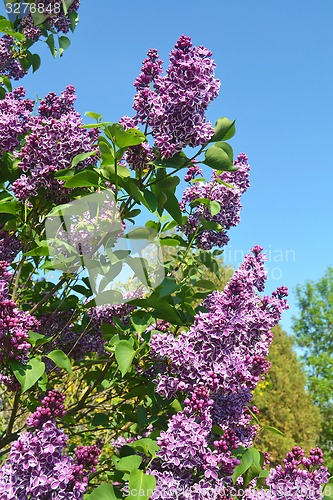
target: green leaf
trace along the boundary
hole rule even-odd
[[[135,351],[129,341],[125,340],[121,340],[117,345],[115,351],[115,357],[123,377],[127,373],[131,366],[133,359],[135,355]]]
[[[29,331],[29,341],[32,346],[37,346],[45,344],[49,342],[50,342],[51,338],[44,335],[39,334],[39,333],[31,331]]]
[[[99,183],[99,178],[98,174],[94,171],[90,170],[86,170],[78,173],[69,179],[65,182],[64,187],[68,188],[85,187],[98,187]]]
[[[140,307],[151,307],[154,311],[153,316],[169,321],[178,325],[184,325],[184,323],[180,317],[175,307],[168,303],[165,299],[161,299],[157,298],[152,294],[151,296],[145,299],[136,299],[130,302],[131,304],[136,305]]]
[[[64,13],[66,16],[68,12],[68,10],[72,4],[73,4],[74,0],[62,0],[62,4]]]
[[[234,156],[232,147],[227,143],[225,142],[217,142],[213,145],[216,147],[218,147],[221,149],[225,151],[225,152],[228,156],[231,162],[233,163],[233,156]]]
[[[166,192],[167,198],[164,204],[164,207],[166,211],[170,214],[177,223],[181,225],[182,223],[182,214],[180,209],[178,200],[174,194],[170,192]]]
[[[61,350],[54,350],[49,353],[45,356],[47,357],[53,361],[59,368],[63,368],[64,369],[70,374],[73,372],[72,369],[70,361],[67,355]]]
[[[190,164],[190,160],[185,154],[182,150],[181,152],[176,154],[172,158],[164,159],[160,162],[156,162],[157,167],[158,166],[171,167],[175,169],[180,169]]]
[[[73,33],[75,29],[78,24],[79,20],[79,16],[77,12],[73,11],[72,11],[68,13],[68,16],[71,22],[71,30]]]
[[[214,169],[224,171],[228,171],[235,170],[235,168],[227,153],[219,147],[212,145],[205,153],[205,159],[203,163]]]
[[[131,472],[138,469],[142,462],[142,457],[141,457],[137,455],[130,455],[119,459],[119,461],[116,461],[115,466],[116,469],[123,472]]]
[[[113,125],[106,127],[105,132],[108,137],[114,142],[116,143],[119,148],[126,148],[132,146],[138,145],[146,140],[145,136],[140,130],[132,128],[125,131],[123,126],[118,123],[114,123]]]
[[[53,57],[56,57],[57,53],[57,48],[55,47],[55,43],[53,34],[50,34],[46,40],[46,44],[47,44],[50,50]],[[34,23],[36,24],[40,24],[45,21],[46,17],[44,15],[36,13],[39,14],[37,15],[42,17],[45,19],[40,23],[36,23],[35,18],[34,19]],[[34,17],[34,14],[31,15]]]
[[[14,202],[4,202],[0,203],[0,213],[5,213],[14,214],[15,216],[18,206],[17,202],[13,201]]]
[[[160,241],[160,245],[163,246],[171,246],[173,247],[178,246],[181,244],[179,240],[175,238],[161,238]]]
[[[92,423],[93,427],[102,426],[106,427],[109,423],[109,416],[104,413],[96,413],[93,418]]]
[[[237,466],[235,467],[234,472],[232,476],[232,479],[234,483],[235,484],[238,477],[242,475],[251,467],[253,463],[257,463],[260,464],[260,456],[258,451],[252,448],[248,448],[245,452],[241,458],[241,463]]]
[[[264,429],[281,436],[284,436],[284,433],[278,429],[274,427],[270,426],[265,426],[263,427]]]
[[[12,30],[12,25],[10,21],[6,19],[1,19],[0,22],[0,32],[5,32],[7,30]]]
[[[37,26],[43,24],[49,16],[48,14],[43,14],[37,11],[39,10],[37,9],[33,11],[35,12],[30,11],[34,22],[34,25]],[[49,46],[52,54],[53,55],[51,47],[47,38],[46,42]],[[53,35],[50,35],[48,38],[52,37],[53,41],[53,50],[54,48],[54,39]],[[52,46],[52,41],[51,44]]]
[[[150,438],[141,438],[127,445],[139,452],[143,452],[146,456],[150,456],[153,458],[157,457],[156,456],[157,451],[161,448],[157,445],[156,441]]]
[[[38,379],[37,384],[38,388],[43,392],[46,392],[47,388],[48,381],[48,377],[46,372],[44,372],[42,376]]]
[[[219,202],[210,200],[208,205],[212,216],[213,216],[217,215],[220,211],[221,210],[221,206]]]
[[[151,296],[152,300],[156,297],[161,298],[170,296],[174,291],[179,290],[180,286],[179,285],[174,278],[170,277],[165,277],[161,284],[157,287]]]
[[[163,177],[157,182],[158,186],[161,191],[167,191],[171,190],[173,193],[180,182],[180,178],[177,176],[171,176],[169,177]]]
[[[102,114],[99,114],[95,112],[85,112],[84,115],[94,119],[98,122],[102,119]]]
[[[22,392],[23,393],[30,389],[45,372],[45,365],[40,359],[36,358],[31,358],[25,366],[19,362],[15,360],[9,361],[10,366],[16,378],[19,382],[21,384]]]
[[[149,326],[153,319],[151,315],[149,314],[145,314],[142,316],[137,315],[139,314],[133,314],[130,319],[133,326],[134,326],[135,330],[138,334],[141,334],[145,332],[148,326]]]
[[[146,189],[143,191],[143,195],[149,208],[152,211],[150,212],[155,212],[157,208],[157,199],[156,197],[150,190]]]
[[[215,132],[213,136],[210,140],[209,142],[214,142],[223,140],[227,140],[233,137],[234,136],[236,131],[235,126],[235,121],[236,120],[232,121],[225,117],[218,119],[214,127]]]
[[[58,37],[59,43],[59,52],[60,56],[62,56],[64,51],[69,47],[71,43],[68,37],[64,36],[60,36]]]
[[[133,499],[148,500],[151,496],[156,485],[156,480],[154,476],[145,474],[142,470],[135,470],[131,472],[129,479],[129,494],[127,498],[133,500]]]
[[[90,157],[96,155],[96,151],[90,151],[90,152],[79,154],[74,157],[71,164],[72,168],[76,167],[80,162],[85,160]]]
[[[100,128],[106,126],[110,124],[110,122],[99,122],[101,123],[96,123],[84,125],[80,126],[80,128],[87,129],[91,129]]]
[[[84,496],[84,500],[119,500],[117,496],[115,494],[113,486],[110,484],[104,483],[100,485],[89,494],[85,494]]]
[[[30,57],[31,64],[33,69],[33,72],[37,71],[39,68],[41,63],[41,59],[39,55],[37,54],[32,54]]]
[[[200,288],[208,289],[211,290],[215,290],[216,288],[216,287],[215,283],[209,280],[202,279],[195,282],[194,286]]]

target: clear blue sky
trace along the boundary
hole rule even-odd
[[[80,112],[91,111],[101,112],[106,120],[116,121],[124,114],[130,114],[134,90],[132,83],[139,71],[142,60],[150,47],[157,47],[163,60],[167,63],[169,53],[181,33],[191,36],[195,45],[204,45],[211,49],[217,65],[216,74],[222,81],[220,96],[209,108],[208,117],[213,123],[220,115],[237,119],[237,135],[231,140],[235,153],[243,151],[248,154],[251,165],[251,187],[243,199],[242,221],[230,234],[231,240],[226,252],[226,261],[234,265],[238,264],[240,256],[256,244],[263,245],[270,258],[267,264],[269,272],[268,293],[281,284],[289,286],[291,310],[284,315],[283,326],[290,332],[290,317],[297,313],[293,291],[298,283],[321,277],[327,266],[333,265],[333,159],[331,155],[333,128],[333,4],[332,0],[309,1],[305,0],[243,0],[202,2],[197,0],[141,1],[81,0],[80,23],[75,34],[71,37],[72,45],[60,60],[53,61],[42,45],[39,49],[43,59],[41,70],[22,81],[30,97],[41,96],[52,90],[59,92],[69,83],[75,85],[78,95],[77,108]]]

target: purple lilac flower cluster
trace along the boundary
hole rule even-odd
[[[298,447],[294,447],[286,456],[283,467],[279,465],[275,468],[271,469],[268,477],[265,482],[269,489],[261,490],[249,489],[245,494],[245,499],[250,500],[322,500],[323,496],[322,485],[328,482],[329,476],[328,470],[323,465],[323,453],[319,448],[315,448],[310,451],[309,457],[305,456],[304,450]]]
[[[8,35],[3,35],[0,39],[0,74],[7,77],[11,79],[18,80],[24,77],[27,72],[23,69],[18,59],[15,58],[14,54],[15,50],[14,43],[14,38]]]
[[[44,349],[45,354],[55,349],[61,349],[70,357],[77,361],[83,359],[88,353],[97,352],[103,352],[104,342],[100,330],[93,331],[89,330],[85,330],[78,332],[74,329],[74,317],[71,311],[47,314],[42,315],[39,319],[40,325],[38,332],[46,335],[52,338],[50,343],[45,344]],[[45,359],[47,369],[55,367],[52,361]]]
[[[0,230],[0,261],[5,261],[9,264],[13,262],[16,256],[21,249],[21,243],[18,237],[13,233],[9,235],[8,232]]]
[[[4,151],[8,152],[12,152],[18,147],[20,136],[28,132],[30,115],[33,108],[33,101],[28,99],[24,99],[25,95],[25,91],[23,87],[19,87],[12,92],[6,94],[4,99],[0,100],[0,156]]]
[[[188,167],[186,175],[184,177],[185,182],[189,182],[195,178],[195,177],[200,175],[201,177],[203,174],[202,169],[198,166],[196,160],[192,160],[192,166]]]
[[[39,408],[27,419],[27,425],[36,429],[20,434],[18,440],[12,443],[9,456],[0,469],[0,497],[9,500],[19,499],[26,500],[32,498],[38,500],[83,500],[83,496],[87,488],[89,475],[95,470],[101,450],[97,445],[87,446],[78,446],[75,451],[75,459],[64,454],[64,450],[68,437],[56,426],[55,418],[65,416],[64,402],[65,396],[57,390],[50,390],[43,399]]]
[[[281,287],[270,296],[260,297],[257,292],[263,292],[266,278],[262,248],[257,246],[245,258],[243,263],[222,292],[214,292],[202,303],[207,312],[198,313],[192,326],[177,337],[169,333],[153,334],[150,343],[153,356],[160,360],[167,359],[166,373],[159,373],[156,380],[158,393],[168,398],[175,396],[180,392],[186,395],[183,410],[172,417],[166,431],[161,433],[159,457],[151,469],[159,484],[166,486],[166,482],[183,481],[190,487],[193,483],[193,472],[214,487],[221,486],[220,480],[231,475],[237,462],[230,452],[240,445],[250,447],[257,427],[251,425],[251,415],[248,406],[252,398],[251,391],[269,368],[269,364],[266,358],[272,338],[271,330],[278,322],[284,309],[288,307],[286,300],[287,288]],[[212,433],[212,425],[217,425],[225,432],[218,440]],[[162,498],[159,485],[152,498],[158,500]],[[183,494],[180,498],[197,498]]]
[[[43,5],[45,14],[48,16],[45,22],[45,25],[47,29],[53,28],[59,32],[67,33],[71,27],[71,21],[69,15],[64,13],[62,2],[58,0],[38,0],[38,8],[41,13]],[[20,24],[20,27],[25,37],[36,42],[42,34],[41,28],[35,25],[30,11],[29,14],[23,18]],[[70,6],[67,12],[77,12],[80,6],[80,0],[75,0]]]
[[[56,254],[60,253],[69,256],[68,245],[74,248],[76,252],[83,256],[90,258],[100,251],[102,245],[107,241],[107,246],[111,248],[119,238],[123,235],[126,228],[126,222],[122,220],[112,190],[104,190],[98,194],[103,195],[97,202],[98,210],[92,215],[89,209],[82,212],[79,204],[77,205],[78,209],[76,214],[70,216],[64,215],[65,219],[65,227],[60,223],[59,230],[57,230],[56,239],[64,243],[64,246],[57,244]],[[84,208],[89,204],[84,202]]]
[[[135,118],[141,123],[148,123],[155,139],[155,144],[160,150],[162,156],[171,157],[187,145],[194,147],[208,142],[213,134],[213,126],[205,119],[205,112],[210,102],[217,97],[221,83],[214,76],[215,64],[211,58],[212,53],[206,48],[193,46],[190,37],[182,35],[178,40],[170,55],[170,63],[165,76],[154,74],[154,90],[148,90],[148,85],[143,81],[140,86],[136,83],[137,93],[133,106],[137,113]],[[157,58],[157,53],[153,56]]]
[[[162,64],[156,49],[150,49],[143,62],[140,74],[134,83],[137,93],[134,98],[133,108],[137,112],[133,118],[123,117],[120,122],[125,128],[135,127],[140,123],[150,128],[155,141],[154,146],[158,148],[162,157],[169,158],[181,151],[183,147],[188,146],[193,147],[207,143],[214,133],[212,125],[206,121],[205,112],[210,102],[217,97],[221,83],[214,77],[215,62],[210,58],[212,54],[207,48],[193,46],[190,37],[182,35],[178,40],[170,55],[170,63],[165,76],[161,76]],[[140,169],[147,168],[147,162],[156,159],[153,149],[145,143],[129,151],[127,161],[133,169]]]
[[[19,387],[9,368],[9,360],[14,360],[25,364],[28,358],[28,354],[31,346],[28,341],[29,335],[29,330],[35,330],[38,326],[38,321],[32,316],[26,312],[19,310],[16,306],[15,302],[9,298],[9,282],[12,276],[7,270],[9,262],[3,259],[3,257],[9,258],[10,262],[15,256],[19,248],[16,239],[8,241],[9,237],[5,238],[5,242],[9,243],[7,248],[5,245],[0,245],[0,273],[0,364],[1,368],[0,383],[5,384],[8,390],[17,390]]]
[[[16,441],[12,443],[9,456],[0,470],[0,497],[9,500],[21,499],[26,500],[32,498],[36,500],[82,500],[87,488],[89,475],[95,468],[100,450],[96,445],[85,447],[78,447],[75,454],[76,459],[63,453],[68,437],[58,428],[53,420],[47,420],[41,427],[31,432],[22,433]]]
[[[194,235],[197,231],[196,240],[196,245],[205,250],[210,250],[213,246],[217,246],[221,247],[228,243],[229,239],[226,231],[238,224],[240,220],[240,213],[242,206],[240,200],[242,194],[249,188],[249,171],[250,169],[247,156],[242,152],[237,158],[234,163],[237,170],[230,172],[224,172],[218,175],[213,171],[211,182],[203,183],[196,183],[186,188],[180,203],[180,209],[185,212],[189,204],[191,208],[186,224],[181,228],[186,235]],[[200,203],[193,206],[193,202],[201,198],[219,203],[220,207],[220,211],[215,215],[211,215],[210,208],[205,203]],[[221,226],[221,230],[211,229],[200,229],[202,221],[214,222]],[[233,187],[225,186],[226,183]]]
[[[97,306],[92,308],[88,313],[90,317],[92,326],[94,328],[100,328],[102,324],[110,324],[115,326],[114,318],[117,318],[121,320],[123,324],[128,324],[132,313],[136,308],[136,306],[134,306],[129,303],[125,303],[121,304],[114,304]],[[138,298],[142,298],[142,291],[139,289],[134,291],[128,291],[123,293],[123,298],[128,301],[132,299]]]
[[[41,404],[28,418],[26,424],[28,427],[41,428],[44,423],[51,419],[59,418],[63,418],[65,416],[66,412],[64,405],[65,397],[60,391],[56,390],[49,390],[46,396],[42,399]]]
[[[74,87],[70,85],[58,96],[53,93],[48,94],[40,104],[37,116],[31,116],[27,123],[27,125],[31,131],[26,137],[25,143],[21,150],[15,154],[20,160],[18,166],[24,173],[13,184],[13,190],[16,197],[21,201],[37,196],[38,190],[42,189],[45,196],[61,202],[65,192],[70,192],[62,187],[64,182],[53,178],[53,173],[62,169],[70,168],[73,158],[79,154],[93,151],[97,152],[95,143],[98,133],[96,129],[87,131],[81,128],[82,122],[80,115],[74,109],[73,105],[76,98]],[[96,163],[96,158],[92,156],[78,164],[77,169]]]

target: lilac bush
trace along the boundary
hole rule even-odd
[[[0,125],[1,181],[0,206],[0,392],[4,411],[0,421],[0,447],[3,462],[0,468],[0,496],[1,500],[119,498],[199,500],[271,499],[324,499],[323,486],[329,477],[320,449],[314,448],[308,457],[296,446],[286,457],[283,465],[269,469],[268,455],[255,449],[255,437],[261,423],[257,408],[251,404],[253,391],[270,368],[267,357],[273,337],[272,330],[288,307],[286,287],[281,286],[270,295],[263,295],[267,277],[263,248],[255,245],[221,292],[206,276],[207,270],[220,280],[218,248],[228,244],[228,230],[240,223],[241,196],[249,187],[249,164],[245,152],[235,157],[228,141],[235,132],[234,121],[223,117],[213,127],[206,117],[207,106],[217,97],[220,85],[210,49],[193,45],[190,36],[181,35],[173,48],[165,75],[156,49],[150,49],[135,82],[134,117],[125,116],[117,123],[105,122],[98,113],[86,113],[97,122],[86,125],[75,107],[75,88],[69,84],[60,95],[51,92],[37,103],[26,98],[23,86],[12,90],[10,80],[22,79],[31,65],[35,71],[40,61],[29,49],[43,37],[54,55],[70,44],[64,34],[76,24],[79,2],[42,1],[39,19],[33,11],[11,23],[4,19],[5,33],[0,40]],[[111,304],[107,292],[98,303],[91,281],[81,270],[91,266],[102,281],[121,283],[124,258],[136,277],[126,283],[125,304]],[[160,256],[164,273],[160,283],[152,283],[149,276],[150,255],[145,262],[140,253],[142,240],[151,241],[153,232],[168,251]],[[95,194],[108,198],[106,206],[89,205],[89,209],[78,211],[84,200]],[[60,219],[52,248],[48,221]],[[117,243],[120,236],[135,243],[137,254]],[[150,213],[143,228],[136,225],[142,209]],[[182,195],[177,191],[181,174],[188,185]],[[117,216],[118,227],[112,238],[108,236]],[[209,182],[205,179],[207,168],[213,169]]]

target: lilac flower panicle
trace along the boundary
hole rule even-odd
[[[37,332],[46,334],[49,337],[51,337],[51,341],[43,346],[44,353],[46,354],[55,349],[61,349],[70,357],[77,361],[82,360],[89,353],[95,352],[99,353],[103,352],[104,342],[100,331],[96,331],[92,329],[82,332],[74,328],[74,322],[78,319],[74,316],[72,311],[67,311],[59,313],[45,314],[39,317],[40,325]],[[53,362],[46,358],[44,361],[46,365],[46,370],[54,368]]]
[[[97,154],[97,150],[95,142],[98,135],[97,129],[87,130],[80,128],[83,124],[80,115],[74,110],[75,88],[69,84],[59,97],[52,93],[48,94],[41,102],[38,110],[39,114],[30,118],[27,124],[31,131],[27,137],[23,147],[16,155],[20,160],[18,166],[24,173],[13,184],[13,190],[15,195],[19,200],[23,201],[31,197],[36,197],[39,189],[43,190],[45,196],[50,197],[56,201],[61,202],[68,201],[63,197],[71,191],[63,188],[63,181],[54,178],[54,172],[71,167],[73,158],[79,154],[93,151]],[[77,165],[76,169],[81,169],[96,162],[96,156],[91,156]]]
[[[21,244],[18,238],[15,234],[9,234],[6,232],[0,230],[0,261],[5,261],[9,264],[14,261],[15,258],[21,249]]]
[[[26,500],[30,499],[39,500],[82,500],[87,488],[89,475],[95,469],[100,450],[96,445],[90,446],[79,446],[75,452],[75,458],[64,454],[67,437],[56,425],[54,420],[48,420],[32,432],[21,433],[18,439],[11,444],[9,456],[0,469],[0,498],[11,500],[19,499]]]
[[[322,486],[329,480],[329,474],[327,468],[323,466],[323,453],[319,448],[315,448],[310,451],[309,457],[305,456],[304,450],[298,447],[294,447],[285,457],[283,466],[279,465],[271,469],[266,482],[268,489],[262,490],[258,490],[251,488],[247,489],[244,498],[248,500],[323,500],[323,490]]]
[[[52,419],[59,418],[63,418],[66,413],[64,405],[65,397],[62,393],[56,390],[49,390],[46,396],[41,400],[41,406],[37,407],[36,411],[30,415],[30,416],[25,424],[29,427],[41,428],[42,424]]]
[[[143,124],[151,129],[154,140],[154,147],[158,148],[162,157],[168,158],[181,151],[183,147],[189,146],[193,147],[207,143],[214,133],[212,125],[206,120],[205,112],[210,102],[217,97],[219,91],[220,83],[214,76],[215,64],[211,58],[212,53],[203,47],[193,46],[190,37],[181,35],[170,55],[170,62],[165,75],[162,77],[162,62],[159,58],[157,49],[150,49],[142,64],[141,73],[134,82],[137,92],[134,98],[133,108],[137,112],[133,118],[123,117],[120,123],[134,127]],[[153,152],[151,147],[142,145],[128,155],[127,161],[133,169],[142,169],[150,161],[154,161]]]
[[[28,313],[18,309],[15,302],[9,298],[9,281],[12,276],[7,270],[9,263],[3,259],[0,263],[0,368],[1,370],[0,383],[5,384],[8,390],[17,390],[19,387],[9,368],[9,361],[14,360],[26,364],[31,345],[28,341],[29,335],[29,331],[38,328],[38,321]],[[3,257],[6,253],[11,259],[16,250],[15,246],[16,242],[14,242],[14,248],[12,244],[3,249]]]
[[[189,215],[187,221],[182,229],[186,235],[192,235],[197,232],[196,241],[197,246],[205,250],[209,250],[215,246],[221,247],[227,244],[229,240],[226,231],[238,224],[240,220],[241,202],[241,195],[249,188],[249,171],[250,169],[247,156],[242,152],[235,161],[236,171],[228,172],[224,172],[218,176],[213,170],[212,181],[205,183],[195,183],[185,189],[183,196],[180,202],[180,208],[184,212],[189,210]],[[219,203],[220,209],[218,214],[212,216],[208,206],[202,203],[191,206],[198,198],[204,198]],[[201,220],[218,223],[221,227],[221,230],[210,230],[200,229]],[[190,176],[194,175],[194,167],[190,167],[189,172],[184,180],[190,180]],[[219,180],[230,185],[229,187],[219,182]]]
[[[59,32],[66,33],[71,29],[71,20],[67,13],[65,15],[63,8],[62,3],[57,0],[38,0],[38,6],[39,12],[42,12],[44,6],[44,13],[48,16],[45,22],[46,28],[50,29],[52,28]],[[33,18],[29,11],[28,15],[24,16],[20,23],[20,27],[25,37],[33,41],[37,41],[42,34],[42,30],[37,26],[35,26]],[[80,4],[80,0],[76,0],[69,6],[68,12],[76,12],[79,8]]]
[[[28,99],[24,99],[25,95],[25,91],[22,86],[6,94],[4,99],[0,100],[0,156],[4,152],[12,152],[19,146],[20,140],[20,136],[28,132],[30,115],[33,108],[33,101]]]
[[[5,34],[0,39],[0,74],[9,78],[10,79],[18,80],[24,77],[28,73],[22,67],[20,63],[14,56],[14,49],[15,51],[14,42],[15,44],[14,38],[9,35]]]
[[[249,409],[253,389],[269,368],[269,364],[266,359],[272,339],[271,329],[279,322],[282,312],[288,307],[285,297],[288,290],[283,286],[270,296],[259,297],[258,291],[263,291],[266,278],[262,248],[257,245],[245,258],[243,263],[233,276],[222,292],[212,292],[202,304],[207,312],[197,313],[192,327],[176,336],[167,332],[153,334],[150,343],[152,354],[157,360],[167,359],[164,372],[158,373],[156,378],[157,392],[167,398],[176,397],[180,393],[185,395],[183,410],[172,417],[166,431],[162,431],[158,442],[160,449],[150,471],[163,482],[168,471],[168,480],[183,481],[186,493],[178,498],[198,498],[191,492],[195,482],[192,476],[193,470],[205,478],[213,489],[221,486],[220,482],[231,476],[238,461],[230,453],[239,446],[251,447],[257,428],[252,422],[252,415]],[[218,425],[225,434],[217,439],[212,436],[212,425]],[[156,500],[161,499],[159,485],[152,498]]]

